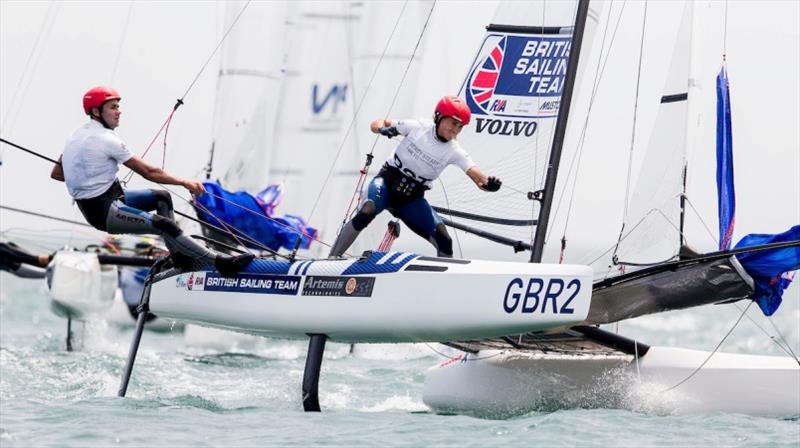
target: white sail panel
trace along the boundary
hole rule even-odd
[[[286,2],[250,2],[242,14],[246,1],[226,2],[224,30],[232,29],[222,46],[214,122],[213,153],[211,163],[211,179],[220,178],[224,187],[230,190],[245,190],[255,194],[265,187],[270,155],[270,146],[276,114],[277,97],[284,73],[284,47]]]
[[[680,199],[683,189],[683,172],[686,155],[686,133],[689,96],[689,74],[691,55],[691,41],[692,5],[688,4],[685,9],[677,35],[668,74],[656,120],[628,206],[625,218],[622,238],[616,252],[618,261],[632,263],[652,263],[667,260],[677,256],[680,245]]]
[[[302,1],[290,4],[286,49],[286,74],[280,90],[277,119],[272,151],[269,178],[269,183],[280,183],[284,185],[283,201],[277,212],[297,214],[306,218],[311,226],[317,227],[316,221],[325,220],[331,202],[324,200],[323,185],[339,149],[342,125],[348,123],[345,105],[350,95],[349,28],[359,19],[344,2],[333,1],[311,2]]]
[[[523,222],[532,222],[538,218],[540,203],[531,196],[543,187],[569,60],[577,2],[501,2],[471,66],[467,67],[466,77],[458,93],[468,102],[473,114],[473,121],[459,136],[459,141],[486,174],[498,176],[503,182],[503,187],[497,194],[478,191],[471,182],[465,182],[462,174],[453,168],[444,172],[441,183],[428,193],[429,200],[434,205],[464,212]],[[531,242],[533,233],[533,226],[513,226],[461,220],[453,219],[515,240]],[[583,41],[592,40],[596,23],[596,14],[592,12]],[[522,29],[525,23],[538,23],[544,25]]]

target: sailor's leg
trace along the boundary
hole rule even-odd
[[[46,272],[45,268],[36,267],[24,264],[20,264],[18,268],[11,272],[16,276],[22,278],[46,278]]]
[[[29,264],[33,266],[43,267],[47,264],[43,262],[49,258],[46,256],[38,256],[26,251],[12,242],[0,242],[0,264],[16,265],[20,263]]]
[[[161,235],[170,248],[192,260],[198,260],[208,263],[213,263],[220,272],[226,275],[230,275],[244,268],[253,258],[252,254],[247,254],[234,257],[219,255],[202,246],[184,234],[174,221],[158,215],[153,215],[124,204],[120,201],[115,201],[111,206],[108,212],[106,226],[109,233],[147,234],[152,233]]]
[[[441,257],[452,258],[453,254],[452,240],[448,233],[444,224],[436,212],[432,209],[427,201],[424,197],[420,197],[406,204],[398,209],[398,215],[410,229],[433,244],[437,251],[437,256]]]
[[[369,185],[367,199],[361,206],[356,214],[342,229],[332,247],[330,252],[329,257],[340,257],[348,250],[362,230],[368,226],[380,212],[384,209],[387,202],[387,192],[383,177],[375,177]]]
[[[173,206],[172,200],[170,194],[164,190],[145,189],[147,190],[125,190],[122,202],[126,205],[139,210],[148,212],[156,211],[156,214],[170,220],[174,221]],[[164,241],[172,254],[180,253],[179,248],[174,246],[170,241]],[[188,260],[184,260],[184,264],[188,263]]]
[[[173,203],[170,194],[164,190],[146,189],[148,190],[125,190],[123,203],[134,208],[144,211],[156,211],[157,214],[166,218],[174,220]]]

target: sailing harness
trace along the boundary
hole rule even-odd
[[[377,177],[382,177],[388,188],[393,193],[390,197],[390,207],[402,205],[424,196],[425,191],[431,188],[415,178],[404,173],[398,168],[385,163],[377,175]]]

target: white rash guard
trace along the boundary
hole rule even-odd
[[[405,137],[395,149],[387,162],[391,166],[397,168],[404,174],[421,182],[428,187],[443,171],[450,164],[456,165],[466,172],[470,168],[476,165],[467,152],[454,140],[443,142],[438,139],[435,134],[435,125],[432,121],[419,119],[420,120],[405,120],[393,121],[399,133]]]
[[[120,138],[113,130],[105,128],[102,124],[94,120],[89,122],[76,129],[67,141],[63,152],[62,163],[65,181],[69,194],[76,199],[88,199],[96,197],[107,191],[116,179],[119,164],[127,162],[133,155]]]

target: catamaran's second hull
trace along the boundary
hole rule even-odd
[[[715,353],[701,369],[710,352],[664,347],[651,347],[636,363],[635,356],[620,353],[596,354],[562,354],[515,350],[483,350],[475,354],[462,355],[427,370],[422,400],[435,411],[464,413],[487,417],[505,417],[534,411],[576,408],[621,408],[657,414],[724,412],[780,417],[800,416],[800,368],[794,359],[783,357]]]
[[[323,334],[337,342],[428,342],[472,339],[564,327],[582,321],[587,315],[591,298],[592,270],[587,266],[555,265],[433,258],[398,252],[382,253],[376,252],[360,259],[287,261],[256,260],[244,272],[228,279],[213,271],[173,272],[159,276],[152,286],[150,297],[150,310],[161,318],[171,318],[249,333],[281,338],[304,339],[310,334]]]

